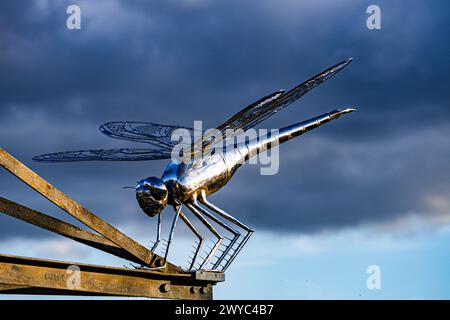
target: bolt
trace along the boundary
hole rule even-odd
[[[169,292],[171,288],[170,289],[170,285],[166,283],[167,284],[162,284],[160,287],[161,292]]]
[[[156,259],[155,262],[156,267],[161,267],[163,264],[162,260],[160,259]]]
[[[191,287],[190,290],[191,293],[194,294],[198,293],[199,292],[199,288],[197,287]]]

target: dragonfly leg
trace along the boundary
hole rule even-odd
[[[207,256],[201,264],[199,268],[200,269],[204,268],[213,256],[216,251],[221,244],[224,238],[220,235],[214,227],[205,219],[201,213],[202,209],[203,208],[200,208],[196,201],[190,203],[186,203],[186,205],[190,210],[211,232],[212,233],[216,236],[218,240],[215,243],[215,244]]]
[[[161,230],[161,213],[159,214],[158,215],[157,232],[156,239],[152,247],[151,251],[154,253],[160,242]]]
[[[246,231],[246,234],[243,240],[239,243],[237,248],[225,264],[222,270],[225,271],[229,266],[241,250],[245,245],[253,233],[255,231],[249,227],[224,211],[212,204],[206,199],[205,193],[201,193],[199,198],[199,202],[203,204],[211,210],[231,222],[238,226]]]
[[[178,219],[180,215],[181,210],[181,206],[176,207],[175,205],[174,207],[176,213],[173,220],[169,236],[169,240],[168,238],[167,244],[164,255],[164,259],[163,266],[161,267],[165,267],[167,262],[167,259],[170,248],[171,243],[173,239],[175,229]]]
[[[203,214],[231,233],[232,235],[233,233],[233,238],[228,240],[230,240],[230,242],[225,247],[225,248],[219,256],[217,256],[217,261],[215,261],[213,265],[213,269],[217,269],[220,265],[223,260],[227,255],[238,239],[241,235],[241,233],[237,230],[224,221],[218,218],[203,207],[197,203],[196,202],[197,208],[202,214]]]
[[[199,240],[198,244],[195,250],[194,255],[190,264],[189,269],[192,270],[194,266],[199,252],[203,242],[203,238],[193,225],[186,216],[180,209],[180,216],[185,223],[189,228],[197,237]]]

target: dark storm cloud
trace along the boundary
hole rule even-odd
[[[301,101],[264,123],[267,127],[278,127],[342,106],[356,106],[360,111],[281,148],[281,173],[271,177],[259,176],[256,168],[242,169],[226,189],[214,196],[218,203],[256,227],[278,230],[305,231],[350,226],[367,222],[381,222],[411,214],[434,214],[433,199],[445,197],[450,190],[448,179],[442,178],[448,170],[448,127],[450,94],[448,88],[449,57],[447,2],[405,1],[379,1],[382,11],[382,30],[369,32],[365,24],[367,2],[361,1],[236,1],[176,0],[163,2],[133,1],[81,1],[82,31],[70,31],[65,28],[67,2],[36,1],[31,3],[4,1],[0,4],[0,141],[3,147],[87,206],[117,224],[133,221],[145,224],[146,217],[139,213],[133,193],[119,188],[148,175],[158,175],[164,169],[164,162],[129,164],[108,163],[48,165],[32,163],[30,159],[34,154],[69,149],[124,146],[121,141],[110,141],[97,132],[98,124],[112,120],[139,120],[190,125],[194,119],[205,120],[205,126],[214,126],[252,101],[279,88],[288,88],[342,59],[352,57],[356,60],[345,70],[328,82],[305,96]],[[0,184],[1,194],[15,200],[26,198],[27,203],[46,212],[48,206],[27,191],[24,187],[2,173]],[[0,231],[3,237],[17,233],[18,226],[11,227],[1,216]]]

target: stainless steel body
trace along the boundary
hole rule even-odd
[[[277,146],[337,118],[341,115],[356,110],[351,108],[345,108],[347,109],[335,110],[309,120],[288,126],[279,130],[279,134],[258,139],[254,139],[234,146],[229,148],[217,148],[214,153],[196,157],[187,163],[173,160],[169,163],[164,172],[161,179],[168,189],[168,204],[177,205],[189,202],[195,202],[200,194],[207,196],[219,190],[228,183],[239,167],[258,153],[269,150],[273,146]]]

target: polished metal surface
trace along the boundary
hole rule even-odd
[[[216,192],[228,183],[239,167],[256,155],[288,141],[354,110],[353,108],[338,109],[304,121],[279,129],[277,133],[240,143],[233,144],[231,148],[215,148],[218,143],[238,135],[243,130],[249,129],[294,102],[313,88],[327,80],[350,63],[350,58],[322,72],[288,91],[278,90],[243,109],[218,127],[215,134],[204,134],[198,139],[191,141],[190,147],[183,150],[184,157],[170,160],[161,178],[151,177],[139,181],[136,187],[136,198],[143,211],[150,217],[158,215],[158,223],[157,236],[152,251],[156,250],[160,242],[161,222],[161,214],[166,205],[171,205],[175,211],[164,257],[165,264],[179,217],[185,222],[190,229],[199,239],[189,269],[204,269],[210,264],[215,270],[226,270],[249,239],[254,231],[231,215],[209,202],[206,197]],[[183,128],[194,135],[194,129],[141,122],[129,122],[110,122],[100,127],[102,133],[114,138],[151,144],[151,148],[141,149],[85,150],[47,154],[33,158],[37,161],[50,162],[101,160],[113,161],[166,159],[171,157],[171,152],[176,143],[168,138],[176,129]],[[184,204],[193,214],[211,233],[216,239],[213,245],[202,260],[197,262],[199,251],[203,243],[202,237],[181,210]],[[226,239],[209,221],[211,220],[233,236]]]

